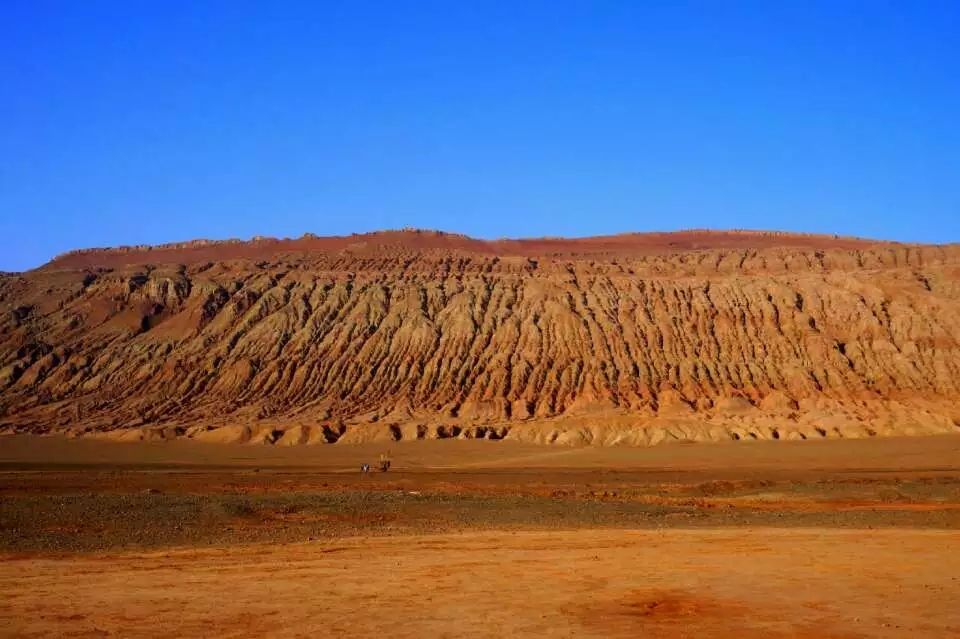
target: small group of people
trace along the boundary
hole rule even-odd
[[[379,470],[382,472],[386,472],[390,469],[391,463],[388,454],[381,454],[379,461]],[[361,463],[361,473],[365,474],[370,472],[371,465],[368,463]]]

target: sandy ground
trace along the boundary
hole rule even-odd
[[[376,636],[411,637],[960,637],[960,437],[666,446],[650,449],[548,448],[497,442],[422,442],[392,446],[395,471],[361,477],[355,467],[381,452],[377,446],[330,446],[281,450],[272,447],[200,445],[191,443],[127,444],[31,437],[2,437],[0,446],[0,637]]]
[[[939,531],[872,531],[741,529],[721,531],[586,531],[497,533],[353,539],[335,542],[75,557],[67,559],[14,558],[0,564],[4,593],[0,609],[0,626],[8,636],[316,637],[321,636],[462,637],[537,636],[654,637],[960,637],[960,533]]]
[[[180,440],[152,443],[124,443],[92,439],[68,439],[58,436],[0,435],[0,470],[103,467],[140,469],[244,467],[320,470],[354,472],[361,462],[373,462],[381,452],[390,451],[396,470],[435,470],[446,471],[516,469],[539,473],[543,469],[582,469],[594,472],[617,470],[675,471],[715,474],[757,469],[777,473],[873,470],[892,471],[936,471],[960,469],[960,435],[808,441],[697,443],[678,443],[649,447],[572,447],[526,444],[510,441],[436,440],[372,444],[281,447],[258,445],[223,445]]]

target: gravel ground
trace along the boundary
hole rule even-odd
[[[827,484],[739,487],[720,482],[681,487],[614,488],[553,491],[551,495],[460,493],[381,488],[377,490],[276,491],[183,493],[150,488],[137,492],[89,492],[46,494],[5,493],[0,499],[0,550],[11,552],[74,552],[233,544],[291,542],[354,536],[436,533],[472,530],[537,530],[595,528],[633,528],[640,529],[757,526],[853,528],[894,527],[960,529],[959,482],[948,479],[939,481]]]

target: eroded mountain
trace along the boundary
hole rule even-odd
[[[507,438],[549,443],[652,444],[665,440],[798,439],[960,432],[960,246],[905,245],[856,239],[776,233],[696,231],[589,238],[485,241],[435,231],[395,231],[333,238],[208,242],[72,252],[30,272],[0,275],[0,429],[6,432],[61,432],[132,439],[186,437],[208,440],[289,444],[451,437]]]

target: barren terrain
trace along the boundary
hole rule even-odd
[[[709,637],[960,637],[960,319],[960,246],[912,246],[849,238],[773,233],[696,231],[593,238],[483,241],[445,233],[403,230],[345,237],[213,242],[74,251],[30,272],[0,275],[0,636],[74,636]],[[394,464],[388,473],[358,471],[384,452]]]
[[[667,441],[814,440],[960,432],[956,398],[960,392],[960,248],[777,233],[697,231],[593,238],[485,241],[436,232],[396,231],[346,237],[187,243],[164,246],[80,251],[61,256],[35,271],[0,276],[0,432],[63,433],[128,440],[189,439],[284,446],[452,438],[505,439],[538,443],[649,446]]]
[[[960,636],[960,556],[960,437],[942,437],[667,445],[650,448],[544,447],[509,441],[428,441],[392,444],[393,470],[363,476],[357,466],[382,451],[380,444],[284,448],[203,444],[196,442],[127,443],[11,435],[0,439],[0,581],[0,635],[20,637],[73,636],[380,636],[923,637]]]
[[[960,533],[943,531],[887,531],[787,530],[751,528],[735,530],[509,532],[356,539],[252,548],[227,548],[71,557],[67,559],[7,559],[0,568],[6,591],[0,613],[5,630],[23,636],[305,637],[309,636],[476,637],[529,636],[635,637],[946,637],[959,635],[960,561],[953,550],[960,541]]]

